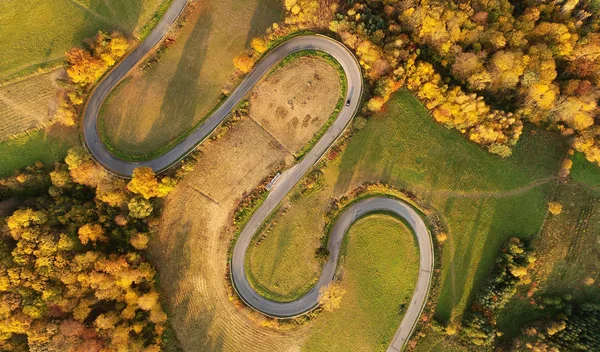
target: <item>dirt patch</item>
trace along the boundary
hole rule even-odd
[[[300,57],[276,71],[255,88],[251,96],[250,113],[251,117],[284,146],[289,150],[298,150],[307,143],[324,124],[331,115],[340,97],[341,87],[338,73],[331,65],[322,59],[315,57]]]
[[[282,351],[297,350],[303,331],[281,333],[261,327],[261,323],[249,319],[248,312],[233,305],[226,289],[227,254],[233,231],[229,227],[231,216],[241,196],[255,188],[266,175],[286,158],[289,154],[264,131],[248,118],[232,126],[222,139],[207,142],[201,147],[202,155],[194,170],[167,199],[161,222],[159,234],[151,242],[151,256],[159,271],[160,285],[169,310],[172,322],[185,351]]]

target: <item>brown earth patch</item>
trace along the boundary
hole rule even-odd
[[[341,87],[338,73],[331,65],[322,59],[315,57],[300,57],[274,72],[258,85],[252,93],[250,101],[250,116],[283,145],[289,150],[298,150],[307,143],[329,118],[337,103],[340,96]]]

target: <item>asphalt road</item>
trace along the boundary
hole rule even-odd
[[[326,52],[337,60],[345,72],[348,87],[346,100],[349,104],[344,106],[331,126],[299,163],[284,172],[261,207],[257,210],[239,236],[231,261],[231,271],[233,284],[240,297],[249,305],[267,315],[278,317],[291,317],[310,311],[318,304],[319,289],[327,285],[333,278],[342,237],[352,222],[363,213],[378,210],[391,211],[406,219],[413,228],[419,242],[421,266],[416,290],[405,316],[389,348],[390,352],[400,350],[410,335],[426,300],[433,262],[431,243],[427,230],[419,216],[408,206],[398,201],[380,198],[360,202],[344,213],[348,220],[336,223],[336,229],[341,226],[330,242],[330,258],[315,288],[305,296],[295,301],[287,303],[272,302],[257,294],[250,286],[244,272],[244,262],[246,251],[252,237],[267,217],[300,179],[325,153],[346,128],[358,109],[363,88],[360,66],[355,57],[344,45],[328,37],[312,35],[294,37],[279,45],[260,61],[222,105],[191,134],[167,153],[154,159],[143,162],[129,162],[112,155],[104,146],[98,134],[98,114],[103,102],[112,90],[162,39],[186,6],[187,0],[175,0],[151,34],[127,57],[103,79],[93,92],[84,111],[83,131],[85,144],[95,160],[109,171],[120,176],[130,177],[134,169],[141,166],[151,167],[155,172],[163,171],[184,157],[215,130],[263,76],[285,57],[295,52],[306,50],[316,50]]]

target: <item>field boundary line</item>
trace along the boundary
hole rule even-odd
[[[293,153],[287,149],[283,143],[272,134],[261,124],[257,121],[249,114],[248,113],[249,120],[250,120],[258,127],[273,139],[284,151],[290,155],[293,155]]]

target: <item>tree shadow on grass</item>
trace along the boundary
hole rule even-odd
[[[455,252],[444,276],[441,282],[441,289],[435,313],[436,319],[442,322],[448,322],[452,317],[452,313],[457,304],[461,301],[467,290],[465,286],[466,273],[468,273],[470,265],[473,261],[475,253],[473,251],[477,236],[480,231],[481,223],[483,218],[485,205],[485,200],[479,202],[472,224],[469,235],[463,237],[453,246]],[[449,214],[455,206],[455,199],[451,198],[446,203],[444,214]],[[463,248],[461,251],[464,255],[460,257],[457,256],[459,248]],[[461,282],[456,282],[457,278],[462,278]]]
[[[459,292],[453,298],[451,294],[452,287],[449,283],[453,274],[449,271],[444,279],[439,301],[436,312],[436,317],[444,322],[448,322],[451,317],[452,309],[467,295],[465,309],[469,309],[472,302],[481,288],[485,286],[502,247],[511,237],[529,238],[535,234],[541,226],[546,212],[545,203],[549,186],[543,186],[541,190],[535,189],[522,195],[508,198],[493,199],[482,199],[480,205],[475,224],[480,221],[481,209],[484,209],[486,203],[493,202],[493,213],[488,229],[479,229],[474,225],[468,238],[469,242],[468,248],[463,252],[471,254],[463,257],[460,263],[455,268],[454,259],[450,265],[459,273],[473,271],[470,266],[477,265],[471,286],[465,288],[465,282],[455,282]],[[473,244],[477,238],[481,236],[485,237],[480,254],[472,253]],[[463,247],[460,242],[455,248]],[[460,315],[464,312],[456,312]],[[446,301],[444,305],[439,304]],[[448,304],[449,299],[452,303]]]
[[[354,176],[361,165],[361,160],[368,160],[371,165],[376,165],[380,158],[381,154],[373,155],[366,154],[372,150],[381,150],[382,146],[379,138],[370,140],[371,143],[368,149],[366,148],[362,149],[361,152],[351,152],[357,150],[354,146],[355,144],[360,145],[366,143],[364,141],[369,139],[362,136],[367,131],[360,131],[348,144],[348,145],[342,153],[337,180],[336,180],[333,193],[336,194],[342,194],[346,193]],[[376,144],[372,148],[372,144]]]
[[[265,31],[272,23],[279,22],[283,19],[283,7],[281,3],[275,0],[258,0],[258,3],[253,13],[250,23],[249,31],[245,43],[246,47],[250,47],[251,40],[256,37],[263,36]],[[268,17],[264,15],[268,13]]]
[[[118,31],[123,32],[126,36],[131,36],[136,26],[142,11],[142,0],[129,0],[125,1],[119,0],[114,0],[110,1],[104,0],[90,0],[88,7],[82,22],[84,25],[73,36],[73,46],[82,46],[82,40],[93,37],[100,29],[107,32]]]
[[[186,42],[175,72],[168,83],[161,108],[159,117],[148,134],[148,136],[159,137],[167,143],[180,135],[193,126],[196,116],[197,100],[206,99],[199,85],[200,75],[206,59],[205,50],[198,50],[206,47],[209,38],[208,34],[209,28],[213,25],[211,11],[203,11],[194,26]]]

